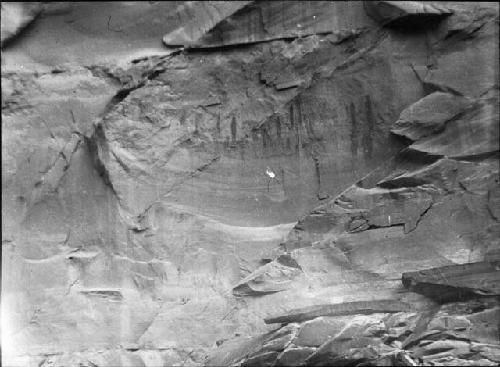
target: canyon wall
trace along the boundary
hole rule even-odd
[[[2,364],[8,366],[214,366],[429,365],[498,365],[500,361],[500,219],[498,75],[498,4],[475,2],[312,1],[304,2],[180,2],[2,3]]]

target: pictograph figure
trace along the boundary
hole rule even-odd
[[[266,169],[266,174],[269,178],[267,183],[268,193],[269,191],[269,186],[271,181],[274,180],[278,183],[280,183],[280,180],[277,178],[275,173],[267,166]]]

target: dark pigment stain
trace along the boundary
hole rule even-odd
[[[351,153],[353,157],[357,156],[358,145],[357,130],[357,123],[355,113],[355,107],[353,102],[351,102],[349,106],[349,111],[351,119]]]
[[[375,122],[375,117],[373,111],[371,99],[367,94],[365,97],[365,108],[367,120],[367,128],[364,135],[363,140],[363,146],[365,150],[366,157],[371,157],[373,152],[373,138]]]
[[[271,139],[268,130],[268,126],[265,124],[263,124],[261,128],[261,130],[263,146],[265,148],[270,145],[271,145]]]
[[[219,138],[220,138],[221,133],[220,118],[220,114],[219,114],[217,119],[216,126],[217,133]]]
[[[277,116],[276,121],[276,131],[278,139],[281,140],[281,120],[280,116]]]
[[[233,115],[231,123],[231,130],[232,140],[234,141],[236,140],[237,130],[236,119]]]

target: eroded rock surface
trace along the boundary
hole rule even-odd
[[[1,45],[4,46],[4,44],[17,35],[26,27],[38,16],[42,9],[41,4],[36,2],[2,2],[1,7]]]
[[[465,110],[470,104],[465,98],[448,93],[434,92],[420,100],[402,112],[394,127],[391,131],[397,134],[402,135],[415,141],[430,135],[434,135],[444,129],[447,122]]]
[[[383,25],[403,27],[411,28],[417,26],[426,26],[430,25],[429,20],[440,20],[453,13],[453,11],[435,2],[399,1],[365,1],[364,3],[367,12],[370,16]]]
[[[26,28],[4,45],[2,62],[2,314],[9,317],[2,325],[2,364],[12,366],[122,366],[205,365],[222,366],[421,365],[499,365],[499,306],[500,202],[498,126],[498,5],[493,3],[433,2],[235,2],[47,3]]]
[[[361,2],[356,3],[320,1],[311,2],[307,4],[295,2],[281,1],[266,2],[251,1],[247,2],[237,2],[232,5],[225,3],[226,14],[233,13],[222,18],[220,12],[211,19],[215,21],[206,21],[206,31],[201,36],[193,37],[180,37],[176,34],[166,34],[163,40],[169,46],[181,44],[186,47],[207,48],[246,44],[281,39],[293,39],[299,37],[305,37],[316,34],[332,34],[331,39],[334,43],[339,35],[354,28],[362,27],[372,23],[363,10]],[[191,32],[199,30],[199,26],[190,27]]]
[[[500,287],[497,280],[500,279],[500,268],[498,262],[480,262],[478,263],[471,263],[434,268],[408,273],[403,273],[402,278],[403,284],[407,287],[441,301],[446,300],[459,300],[473,297],[473,295],[496,296],[500,296]]]

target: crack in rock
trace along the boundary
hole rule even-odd
[[[46,171],[40,179],[35,185],[35,189],[32,193],[32,197],[30,201],[32,206],[38,203],[48,194],[56,192],[70,165],[73,157],[79,148],[82,141],[81,137],[75,134],[73,134],[70,140],[65,145],[62,150],[57,153],[57,157],[50,167]]]
[[[431,201],[426,209],[424,209],[424,211],[419,214],[419,216],[414,224],[411,228],[407,228],[406,223],[405,226],[405,233],[407,234],[412,232],[416,229],[423,218],[429,211],[433,206],[434,202],[432,201]]]
[[[144,219],[147,213],[153,206],[155,204],[160,203],[164,199],[171,195],[177,188],[181,186],[187,181],[197,176],[201,173],[220,160],[221,156],[222,155],[218,154],[206,163],[187,174],[181,181],[176,183],[170,187],[168,191],[162,194],[160,198],[152,202],[139,214],[134,217],[140,220]],[[146,230],[141,227],[140,226],[141,231]]]

